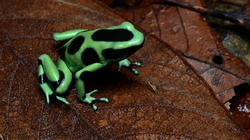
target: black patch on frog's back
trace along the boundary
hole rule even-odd
[[[92,35],[92,40],[97,41],[105,41],[109,42],[114,41],[127,41],[131,40],[134,36],[132,32],[126,29],[101,29],[97,31]]]
[[[100,62],[100,60],[96,51],[92,48],[87,48],[82,52],[82,56],[81,57],[82,61],[86,66],[94,63]]]
[[[85,39],[83,36],[79,36],[77,37],[72,41],[68,47],[68,53],[72,55],[76,53],[80,48],[83,43],[84,43]]]

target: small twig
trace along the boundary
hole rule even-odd
[[[148,81],[149,84],[153,90],[154,90],[155,94],[159,94],[159,91],[155,88],[157,87],[153,85]]]
[[[0,140],[4,140],[2,134],[0,134]]]

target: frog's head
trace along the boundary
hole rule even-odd
[[[124,59],[128,57],[138,50],[138,49],[142,47],[144,43],[144,35],[140,32],[134,28],[134,27],[131,23],[127,22],[123,22],[123,23],[117,26],[112,27],[105,29],[101,29],[95,32],[93,36],[92,37],[93,40],[98,41],[104,41],[111,44],[102,51],[102,55],[107,59],[111,60],[112,61],[118,61]]]

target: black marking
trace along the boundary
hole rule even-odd
[[[56,96],[57,96],[56,93],[53,92],[50,96],[49,94],[49,98],[52,99],[57,99]]]
[[[105,41],[109,42],[114,41],[127,41],[131,40],[134,36],[132,32],[126,29],[101,29],[97,31],[92,35],[92,39],[95,41]]]
[[[82,98],[84,100],[86,98],[86,94],[84,94]]]
[[[97,62],[100,62],[100,60],[98,56],[98,55],[95,50],[91,48],[88,48],[84,50],[81,57],[82,61],[85,65],[89,65]]]
[[[81,73],[80,78],[83,82],[84,81],[90,76],[91,75],[89,74],[93,72],[85,71]]]
[[[39,74],[38,80],[39,78],[39,83],[40,85],[46,83],[47,83],[48,80],[46,75],[44,74],[40,75]],[[42,62],[39,58],[38,60],[38,66],[41,66],[39,65],[43,66],[42,63]]]
[[[65,76],[63,72],[59,70],[59,80],[55,82],[49,81],[51,82],[49,82],[51,86],[54,90],[55,91],[61,83],[63,83],[65,79]]]
[[[125,49],[116,50],[112,49],[106,49],[102,51],[102,55],[107,59],[115,59],[121,57],[124,53],[125,55]]]
[[[42,62],[39,58],[38,60],[38,66],[43,64],[42,63]]]
[[[43,74],[38,77],[39,79],[39,83],[40,85],[48,82],[47,76],[44,74]]]
[[[59,55],[62,60],[65,60],[65,55],[66,47],[64,47],[66,46],[62,47],[59,49],[57,51]]]
[[[101,98],[95,98],[94,101],[102,101]]]
[[[58,101],[59,100],[55,97],[59,96],[54,92],[53,93],[49,95],[50,101],[50,102],[54,101]]]
[[[38,78],[39,82],[39,85],[43,84],[48,82],[48,80],[47,76],[43,73],[41,76],[40,74]],[[39,59],[38,60],[38,66],[42,65],[41,66],[43,67],[42,61]]]
[[[70,44],[68,48],[68,53],[70,54],[74,54],[79,50],[81,46],[84,42],[85,38],[83,36],[79,36],[75,38]]]
[[[137,51],[138,49],[142,47],[144,42],[141,44],[136,46],[132,46],[124,49],[115,50],[113,49],[106,49],[102,51],[102,55],[107,59],[115,59],[123,57],[128,57]]]

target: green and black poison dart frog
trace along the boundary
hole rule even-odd
[[[76,29],[58,33],[53,34],[53,39],[56,41],[62,41],[69,40],[66,44],[61,47],[58,52],[60,56],[57,62],[57,67],[53,62],[51,58],[46,54],[41,55],[38,59],[38,69],[39,85],[45,94],[48,105],[50,102],[49,96],[53,96],[57,99],[67,104],[70,104],[66,99],[61,96],[69,87],[72,81],[73,75],[76,80],[77,97],[80,101],[85,102],[91,105],[95,111],[98,107],[92,101],[102,101],[109,102],[108,98],[95,98],[91,96],[94,93],[99,91],[96,89],[89,93],[85,93],[85,88],[84,81],[86,77],[89,73],[94,72],[112,63],[118,63],[119,65],[118,71],[120,71],[121,67],[124,66],[132,70],[136,75],[139,72],[135,69],[131,68],[131,65],[141,66],[139,62],[132,63],[126,59],[144,45],[144,35],[140,32],[134,28],[132,24],[128,22],[123,22],[122,24],[108,28],[104,28],[92,30],[80,29]]]

